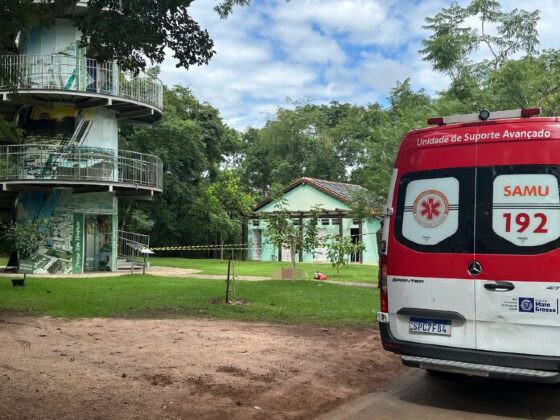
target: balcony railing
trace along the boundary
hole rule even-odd
[[[0,89],[8,89],[25,90],[29,89],[44,90],[54,90],[89,93],[95,93],[125,98],[150,105],[162,111],[163,105],[163,84],[158,79],[146,76],[135,76],[130,72],[121,71],[115,62],[100,63],[93,59],[57,54],[52,55],[12,55],[0,56]]]
[[[88,147],[64,146],[33,144],[0,146],[0,182],[19,181],[49,181],[54,184],[58,181],[79,183],[81,181],[96,183],[126,184],[138,187],[158,189],[162,189],[163,183],[163,165],[161,159],[155,156],[136,152]]]

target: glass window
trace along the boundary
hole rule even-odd
[[[396,240],[412,249],[423,252],[498,254],[537,254],[547,252],[560,247],[560,166],[525,165],[518,166],[480,167],[476,168],[461,168],[413,173],[404,175],[399,183],[395,216],[394,233]],[[476,218],[474,203],[476,197]],[[476,219],[476,233],[474,226]]]
[[[412,249],[425,252],[462,253],[472,253],[474,248],[474,188],[475,172],[474,168],[456,168],[452,169],[428,171],[406,174],[399,182],[394,230],[395,237],[398,241]]]
[[[331,224],[334,225],[340,225],[340,219],[336,218],[334,218],[331,220]]]
[[[321,225],[329,225],[330,223],[330,219],[321,219]]]
[[[559,175],[559,167],[530,165],[531,166],[514,166],[486,167],[478,169],[476,253],[509,254],[535,254],[549,251],[560,246],[560,198],[558,181]]]
[[[411,181],[406,188],[405,202],[402,231],[404,237],[418,244],[427,245],[435,245],[455,234],[458,228],[459,194],[459,181],[453,177],[433,178]]]
[[[518,174],[516,175],[499,175],[494,179],[493,190],[493,203],[492,226],[495,233],[518,246],[533,246],[542,245],[560,238],[560,205],[558,189],[558,183],[554,175],[546,174]]]

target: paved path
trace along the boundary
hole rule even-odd
[[[146,274],[164,277],[178,277],[191,278],[225,280],[227,275],[216,275],[200,274],[202,270],[167,267],[152,266],[146,270]],[[64,275],[58,274],[35,274],[31,277],[42,278],[59,278],[63,277],[68,278],[86,278],[109,277],[125,276],[130,274],[130,270],[122,270],[117,272],[96,272],[80,274],[68,274]],[[250,276],[237,276],[237,280],[254,281],[272,280],[270,277]],[[22,277],[22,274],[15,274],[11,272],[6,272],[3,267],[0,272],[0,277]],[[140,274],[143,272],[139,269],[135,270],[135,274]]]
[[[323,420],[410,419],[448,419],[452,420],[469,419],[536,418],[542,419],[560,418],[560,386],[491,380],[480,378],[472,378],[455,375],[449,375],[442,377],[435,377],[419,369],[407,368],[404,374],[384,390],[363,396],[340,407],[322,418]]]
[[[226,280],[226,275],[219,275],[201,274],[201,270],[169,267],[153,266],[146,270],[146,274],[164,277],[174,277],[219,280]],[[61,275],[49,274],[33,275],[33,277],[44,278],[59,278],[63,277],[72,278],[81,278],[112,277],[130,275],[130,270],[122,270],[117,272],[99,272],[79,274],[73,274]],[[353,287],[375,288],[376,286],[370,283],[330,281],[318,281],[316,282],[328,283]],[[271,277],[260,276],[238,275],[235,279],[245,281],[263,281],[272,280]],[[8,272],[2,267],[0,270],[0,277],[21,277],[21,275]],[[141,270],[137,270],[134,274],[141,274]]]

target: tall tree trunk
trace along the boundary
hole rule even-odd
[[[220,253],[220,257],[222,263],[224,260],[224,238],[223,234],[220,234],[220,247],[221,245]]]
[[[295,276],[296,270],[295,272],[296,264],[296,248],[295,243],[292,242],[290,245],[290,255],[292,267],[292,280],[295,281]]]

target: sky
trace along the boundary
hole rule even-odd
[[[170,51],[162,66],[161,78],[168,86],[177,84],[189,87],[197,98],[219,109],[221,116],[229,126],[241,130],[251,127],[262,127],[267,120],[273,117],[276,108],[300,102],[327,103],[334,101],[365,105],[376,102],[386,105],[390,89],[398,82],[409,78],[414,89],[424,89],[432,95],[446,87],[449,81],[446,76],[432,71],[429,63],[423,61],[418,50],[422,48],[422,39],[429,34],[422,28],[425,16],[433,16],[443,7],[450,6],[451,0],[256,0],[248,7],[238,7],[228,19],[222,20],[213,9],[218,0],[195,0],[189,9],[191,14],[210,34],[215,43],[216,54],[208,65],[186,69],[176,67]],[[539,28],[541,48],[560,48],[555,25],[560,18],[557,0],[502,0],[503,9],[508,11],[516,7],[529,10],[541,9]],[[476,58],[484,58],[485,51],[481,50]],[[466,0],[458,2],[464,5]]]

